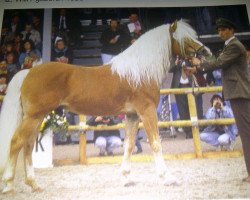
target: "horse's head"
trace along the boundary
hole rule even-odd
[[[169,32],[170,31],[172,42],[172,49],[175,55],[181,55],[181,56],[190,58],[198,56],[198,57],[202,57],[205,59],[212,56],[212,54],[209,48],[205,46],[200,42],[196,39],[197,35],[195,31],[191,28],[191,26],[182,20],[178,21],[175,21],[172,25],[171,23]]]

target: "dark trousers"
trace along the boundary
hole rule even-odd
[[[180,120],[188,120],[190,119],[190,115],[189,111],[187,95],[185,94],[176,94],[175,97],[178,109],[178,113],[179,113]],[[198,94],[195,98],[196,102],[196,106],[198,118],[201,119],[203,118],[203,111],[202,98],[202,94]],[[183,127],[183,129],[185,132],[188,138],[192,136],[192,131],[191,127]],[[182,88],[191,87],[188,85],[180,85],[179,89],[180,88]]]
[[[237,127],[238,127],[239,134],[241,138],[243,149],[244,157],[248,174],[250,177],[250,99],[237,98],[239,99],[234,99],[230,100],[231,105],[234,115]]]

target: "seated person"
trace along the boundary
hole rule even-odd
[[[4,60],[0,62],[0,74],[7,74],[7,64],[5,60]]]
[[[34,44],[33,41],[29,40],[25,40],[23,43],[22,53],[20,54],[19,59],[19,64],[21,65],[21,69],[28,69],[34,67],[34,66],[42,63],[41,54],[39,50],[34,48]]]
[[[16,58],[15,60],[15,54],[11,52],[9,53],[7,53],[6,58],[6,62],[7,72],[8,82],[10,82],[14,75],[18,72],[19,68],[19,66],[17,62],[15,62]]]
[[[72,52],[65,44],[64,40],[59,38],[60,39],[57,39],[55,43],[55,47],[52,51],[52,53],[51,60],[53,61],[65,63],[72,63],[72,61],[73,57]]]
[[[37,49],[41,50],[42,45],[41,41],[41,37],[39,32],[32,27],[34,26],[30,23],[26,23],[25,26],[25,30],[20,33],[23,35],[23,40],[32,40],[34,44],[34,47]]]
[[[14,43],[10,41],[6,42],[3,46],[3,51],[1,56],[0,56],[2,60],[6,59],[7,55],[7,54],[12,52],[14,54],[15,58],[15,60],[18,56],[18,54],[15,49]]]
[[[235,124],[231,124],[233,125],[210,125],[208,126],[201,132],[200,137],[201,141],[205,142],[212,145],[213,146],[217,147],[221,146],[221,149],[232,150],[232,143],[235,141],[237,133],[237,128]],[[224,107],[223,102],[223,100],[221,96],[217,94],[214,94],[210,101],[212,107],[209,108],[206,114],[206,118],[209,119],[234,118],[231,108],[225,105]]]
[[[104,156],[106,152],[107,154],[108,155],[113,155],[113,150],[116,148],[120,147],[122,144],[121,137],[120,139],[120,134],[119,130],[103,130],[99,131],[94,131],[94,138],[95,146],[97,146],[100,150],[99,156]],[[91,117],[87,122],[87,124],[92,126],[103,125],[114,125],[118,123],[119,121],[115,118],[100,116],[96,116],[98,117]]]
[[[7,75],[5,74],[0,74],[0,95],[5,95],[7,87]]]

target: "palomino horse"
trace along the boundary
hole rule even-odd
[[[127,181],[130,173],[130,161],[140,118],[143,123],[154,155],[157,171],[159,175],[163,180],[165,184],[171,184],[176,183],[176,179],[168,172],[162,154],[162,148],[157,125],[157,117],[156,108],[158,104],[160,93],[160,87],[161,81],[168,71],[170,67],[170,61],[173,54],[177,54],[185,56],[202,51],[207,54],[211,54],[209,50],[196,40],[196,33],[188,24],[182,21],[179,21],[172,24],[163,25],[146,33],[130,47],[106,64],[100,67],[82,68],[78,66],[53,62],[49,62],[28,70],[21,71],[15,76],[10,84],[3,104],[0,122],[0,153],[1,159],[6,158],[0,166],[5,165],[5,170],[3,175],[3,179],[5,186],[2,193],[8,193],[14,190],[13,182],[15,175],[15,170],[19,152],[23,148],[24,152],[25,174],[25,183],[30,186],[35,191],[41,190],[36,183],[32,163],[32,150],[42,122],[46,115],[59,106],[63,106],[75,113],[95,116],[100,115],[117,115],[121,113],[126,114],[126,135],[123,162],[122,160],[121,171],[123,176]]]

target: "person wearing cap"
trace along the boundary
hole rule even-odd
[[[216,25],[220,38],[225,41],[225,45],[220,55],[216,59],[208,61],[195,58],[192,59],[192,62],[195,67],[193,68],[186,69],[186,73],[193,73],[198,70],[204,71],[211,70],[222,69],[222,77],[223,95],[225,99],[230,101],[236,123],[242,143],[244,156],[245,161],[248,174],[248,176],[242,180],[250,183],[250,80],[249,75],[247,69],[247,52],[244,46],[234,35],[236,29],[236,25],[230,21],[223,18],[221,18],[216,21]]]
[[[201,141],[205,142],[215,147],[219,147],[222,149],[228,150],[232,150],[233,149],[233,145],[236,138],[237,132],[237,128],[234,123],[231,125],[209,125],[201,132],[200,137]],[[211,102],[211,106],[208,110],[206,114],[206,119],[217,119],[228,118],[232,118],[234,117],[231,109],[229,106],[224,105],[223,100],[221,96],[217,94],[213,95],[210,101]]]

